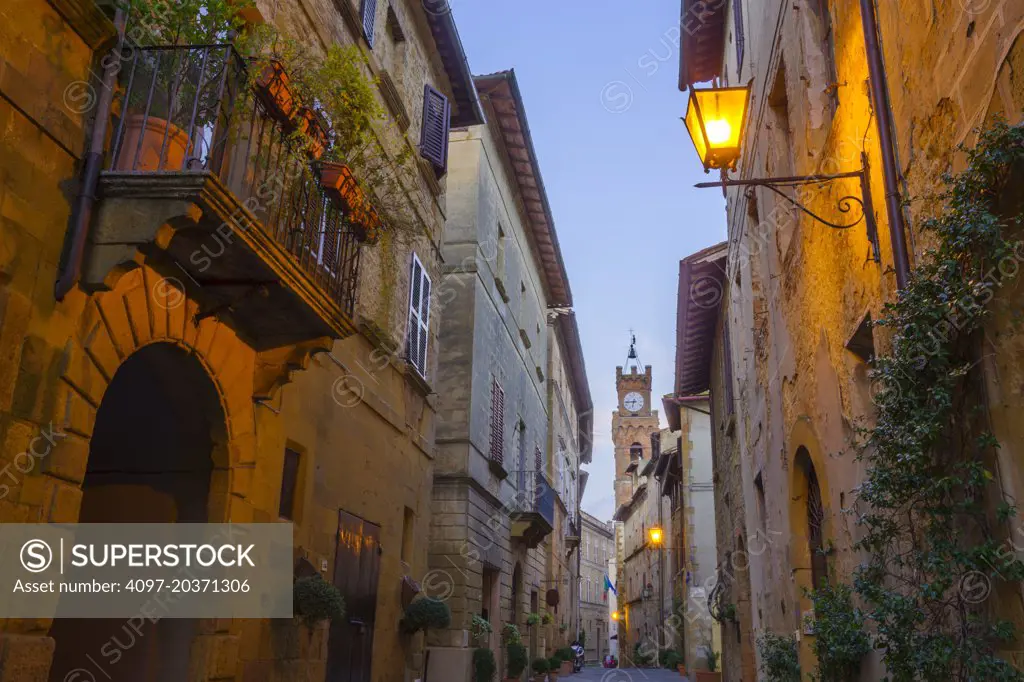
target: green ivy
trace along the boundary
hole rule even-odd
[[[1016,582],[1024,578],[1024,565],[997,540],[998,523],[987,512],[992,501],[1002,499],[989,466],[999,445],[986,429],[979,391],[980,332],[989,313],[986,306],[1004,283],[1005,265],[1019,266],[1020,244],[1009,241],[1006,233],[1022,224],[1021,216],[1000,215],[999,200],[1013,172],[1024,162],[1024,130],[999,122],[981,134],[975,148],[967,150],[967,170],[944,177],[943,210],[923,224],[926,238],[933,243],[896,301],[887,305],[879,325],[891,330],[891,352],[877,359],[872,378],[876,385],[877,423],[865,431],[860,458],[868,464],[857,507],[861,539],[855,546],[869,558],[854,573],[854,586],[873,625],[889,677],[894,682],[923,680],[996,681],[1023,680],[1024,676],[998,654],[1016,634],[1012,624],[995,619],[992,604],[979,603],[977,584],[984,590],[1004,581]],[[832,618],[818,613],[819,626],[827,633],[849,632],[849,611]],[[1000,521],[1016,511],[1004,502]],[[972,591],[965,593],[965,581],[971,581]]]
[[[813,648],[818,664],[816,679],[820,682],[852,682],[858,678],[861,661],[871,650],[871,641],[864,629],[864,614],[852,604],[852,590],[848,585],[825,585],[812,593],[815,614]]]

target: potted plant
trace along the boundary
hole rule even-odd
[[[330,621],[341,619],[345,612],[345,603],[340,591],[333,585],[324,580],[320,574],[298,578],[293,584],[293,597],[294,613],[310,628],[323,621]]]
[[[507,667],[505,682],[519,682],[527,666],[528,660],[528,653],[526,647],[520,641],[513,642],[509,641],[506,646],[506,669]]]
[[[514,623],[507,622],[503,625],[502,632],[502,641],[509,644],[520,644],[522,640],[520,631]]]
[[[553,623],[553,617],[550,612],[545,611],[541,617],[541,620],[544,625],[549,625]]]
[[[548,675],[550,680],[553,681],[558,679],[561,671],[562,663],[562,659],[556,654],[548,659],[549,671]]]
[[[406,609],[400,623],[400,628],[403,633],[411,635],[421,630],[425,632],[430,628],[439,629],[447,628],[451,623],[451,613],[447,604],[443,601],[426,597],[422,597],[412,602]]]
[[[573,669],[572,662],[575,656],[575,655],[571,647],[563,647],[557,650],[556,655],[561,659],[560,675],[567,676],[573,673]]]
[[[532,669],[534,673],[534,682],[546,682],[546,676],[550,668],[548,659],[542,658],[535,658],[532,663]]]
[[[211,123],[215,106],[197,106],[204,96],[200,89],[200,72],[229,67],[230,51],[198,47],[190,51],[187,46],[207,46],[226,42],[245,24],[240,12],[251,6],[251,0],[241,0],[234,4],[225,0],[155,3],[150,0],[127,0],[132,21],[130,36],[133,42],[143,49],[137,51],[133,68],[122,70],[122,78],[133,78],[133,86],[122,106],[121,136],[113,169],[139,171],[169,170],[180,171],[188,166],[188,157],[197,155],[200,141],[196,131]],[[180,50],[153,52],[144,48],[170,45],[183,46]]]
[[[537,625],[542,621],[540,615],[534,612],[527,615],[526,622],[528,628],[531,628]]]
[[[496,661],[493,651],[488,648],[476,648],[473,653],[473,658],[474,682],[493,682],[494,677],[496,670]]]
[[[307,152],[314,161],[320,159],[329,144],[329,127],[322,113],[313,107],[303,106],[299,109],[294,121],[300,134],[304,139]]]
[[[721,674],[717,669],[718,667],[719,653],[715,651],[709,646],[706,651],[706,659],[707,671],[696,671],[696,682],[721,682]]]

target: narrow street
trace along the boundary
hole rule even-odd
[[[622,661],[642,667],[590,668],[557,682],[750,682],[920,680],[1024,681],[1024,379],[1024,0],[504,0],[0,0],[0,562],[0,682],[531,682],[579,661]]]
[[[580,673],[564,678],[560,677],[559,682],[587,682],[689,682],[689,678],[680,676],[677,672],[664,669],[650,668],[634,668],[606,669],[595,667],[587,667]]]

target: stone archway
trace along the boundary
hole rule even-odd
[[[827,579],[827,560],[823,553],[831,537],[828,472],[822,459],[820,445],[808,418],[801,418],[794,424],[789,441],[790,461],[789,472],[790,476],[789,487],[790,562],[793,588],[793,603],[798,606],[794,615],[796,625],[805,636],[800,636],[799,651],[801,670],[815,670],[817,662],[813,652],[813,636],[809,634],[804,624],[804,617],[813,615],[813,601],[806,595],[816,587],[815,580]]]
[[[211,316],[196,323],[197,304],[186,296],[181,283],[142,266],[122,276],[113,290],[88,297],[79,320],[79,334],[66,343],[61,368],[57,415],[65,437],[61,457],[48,465],[45,475],[65,502],[57,505],[55,492],[47,521],[252,522],[254,514],[248,495],[256,459],[254,399],[261,363],[259,355],[226,325]],[[238,649],[237,631],[230,619],[157,623],[155,637],[127,628],[124,620],[92,622],[116,626],[108,651],[122,653],[112,667],[91,671],[99,679],[151,682],[233,677],[238,655],[218,655]],[[78,637],[73,620],[48,623],[55,651],[49,679],[63,680],[69,669],[84,667],[75,661],[76,647],[66,644]],[[142,439],[150,428],[165,441],[125,444],[123,437]],[[164,410],[173,410],[185,426],[171,430]],[[94,667],[103,667],[102,653],[91,652]],[[138,419],[143,432],[124,423]],[[143,461],[132,452],[151,455]]]

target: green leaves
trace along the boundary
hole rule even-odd
[[[757,645],[761,663],[761,670],[764,674],[766,682],[800,682],[801,676],[796,639],[792,637],[779,635],[769,631],[764,631],[757,639]]]
[[[858,494],[866,511],[857,518],[861,533],[856,548],[868,554],[868,561],[854,572],[853,585],[867,612],[854,608],[850,589],[842,585],[814,593],[820,679],[849,680],[855,665],[870,647],[862,628],[866,619],[874,628],[889,676],[895,682],[935,679],[1005,681],[1024,679],[996,650],[996,643],[1009,641],[1017,635],[1012,624],[993,620],[989,594],[1001,582],[1016,582],[1024,578],[1024,567],[1016,558],[1011,544],[996,540],[989,498],[998,493],[990,463],[999,444],[985,426],[979,390],[978,335],[988,317],[987,305],[1006,278],[1019,272],[1018,246],[1003,237],[1008,227],[1021,224],[1021,215],[1003,216],[997,204],[1013,166],[1024,161],[1024,130],[999,123],[981,134],[976,148],[967,151],[969,164],[963,172],[946,178],[942,210],[923,224],[935,244],[912,274],[911,281],[876,324],[893,330],[891,352],[878,358],[873,373],[878,418],[874,427],[862,431],[861,457],[869,466]],[[996,511],[996,521],[1003,524],[1016,510],[1003,502]]]

